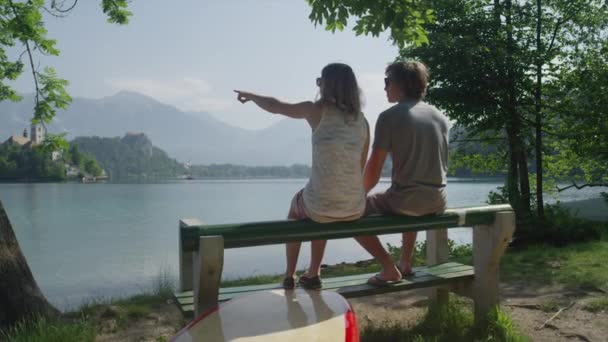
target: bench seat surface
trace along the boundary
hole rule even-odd
[[[328,278],[323,278],[323,290],[335,291],[347,298],[357,297],[427,287],[434,286],[462,280],[472,279],[474,275],[473,267],[468,265],[453,262],[449,262],[426,267],[422,267],[414,268],[415,274],[398,283],[383,287],[377,287],[371,286],[366,283],[368,278],[372,277],[374,273]],[[278,288],[278,283],[269,284],[221,288],[219,295],[219,301],[223,302],[244,294],[252,292]],[[193,291],[186,291],[173,294],[181,311],[187,315],[192,315],[193,309]]]

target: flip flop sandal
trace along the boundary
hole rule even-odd
[[[414,276],[416,272],[412,270],[413,271],[411,271],[407,273],[403,273],[402,271],[402,279],[406,279],[405,278]]]
[[[380,278],[378,274],[368,279],[367,284],[372,286],[379,287],[383,287],[392,285],[401,282],[401,280],[397,280],[391,281]]]
[[[397,264],[396,266],[398,270],[399,270],[402,275],[402,279],[405,279],[406,277],[410,277],[414,275],[415,275],[415,271],[413,271],[413,269],[406,273],[402,271],[402,270]]]

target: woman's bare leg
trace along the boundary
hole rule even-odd
[[[286,244],[286,257],[287,261],[286,272],[285,277],[295,277],[297,263],[301,246],[301,242],[291,242]]]
[[[321,265],[327,241],[325,240],[315,240],[311,242],[311,258],[308,270],[305,276],[311,277],[320,276],[321,269]]]

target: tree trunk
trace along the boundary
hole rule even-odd
[[[507,128],[508,152],[509,159],[508,163],[507,186],[507,190],[509,201],[513,207],[517,212],[519,204],[521,201],[521,196],[519,188],[519,183],[518,160],[517,155],[515,152],[516,148],[515,135],[511,127],[512,123]]]
[[[521,137],[518,141],[518,150],[519,148],[518,158],[520,178],[520,186],[522,207],[527,216],[530,216],[531,212],[531,190],[529,180],[528,162],[528,158],[524,143]]]
[[[512,40],[511,13],[511,2],[506,0],[505,7],[505,28],[507,33],[506,50],[506,81],[507,88],[506,107],[509,118],[506,129],[508,139],[509,159],[507,185],[509,200],[515,211],[519,214],[521,199],[521,194],[519,190],[519,181],[517,143],[517,139],[519,130],[514,103],[514,84],[511,69],[513,60],[512,57]],[[500,24],[500,17],[498,17],[499,22]]]
[[[507,124],[507,130],[509,145],[509,174],[508,182],[509,198],[513,207],[516,212],[518,225],[527,225],[530,215],[530,190],[527,165],[527,156],[524,143],[522,136],[522,121],[517,110],[517,92],[514,71],[513,72],[514,64],[513,55],[515,48],[513,33],[512,18],[512,0],[506,0],[504,9],[506,36],[506,68],[507,90],[506,112],[509,114],[509,120]]]
[[[22,320],[38,316],[48,317],[58,315],[59,311],[50,304],[40,290],[22,253],[8,217],[0,200],[0,328],[4,328]]]
[[[536,142],[535,146],[536,166],[536,198],[537,214],[541,220],[544,216],[543,182],[543,166],[542,143],[542,115],[541,117],[542,105],[541,101],[542,93],[542,68],[543,64],[542,60],[542,42],[541,38],[542,22],[542,5],[541,0],[537,0],[537,28],[536,26],[537,34],[536,38],[537,48],[536,81],[535,102],[535,118]]]

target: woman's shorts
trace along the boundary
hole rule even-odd
[[[306,212],[303,197],[303,193],[304,189],[299,190],[294,196],[292,200],[290,209],[288,215],[288,219],[302,220],[309,218]]]

